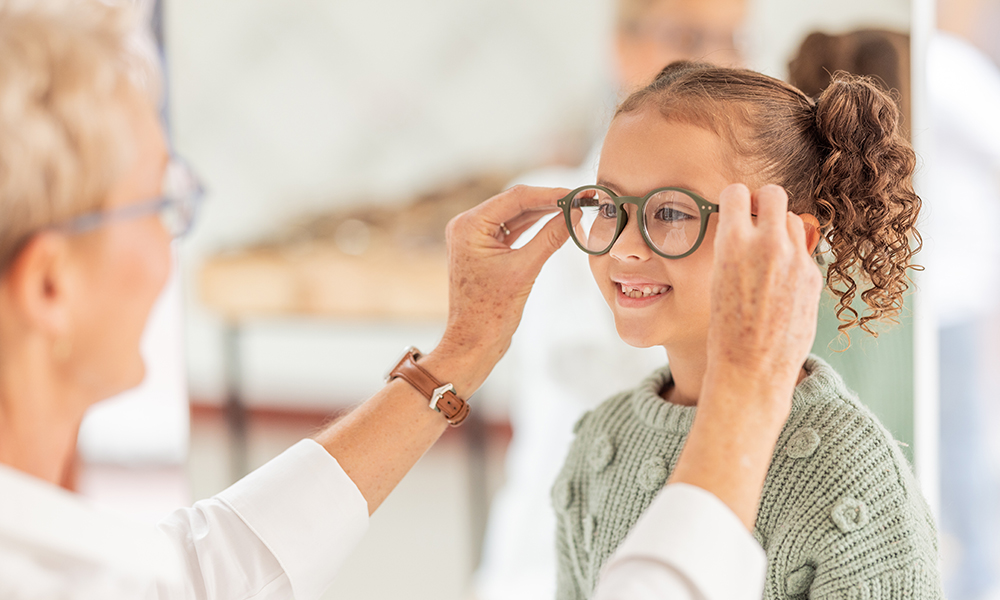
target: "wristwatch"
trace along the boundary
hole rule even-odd
[[[393,367],[389,370],[385,378],[386,384],[397,377],[405,380],[429,400],[429,407],[443,415],[451,426],[457,426],[463,422],[470,412],[469,404],[456,394],[453,384],[440,382],[416,362],[421,356],[420,351],[411,346],[406,349],[403,354]]]

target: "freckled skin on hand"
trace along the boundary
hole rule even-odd
[[[546,224],[535,238],[516,251],[510,247],[520,233],[551,209],[568,190],[517,186],[454,218],[447,227],[450,292],[448,324],[440,346],[456,354],[465,355],[473,352],[482,360],[486,373],[503,356],[518,325],[531,287],[545,260],[569,238],[563,221],[555,218]],[[500,233],[500,223],[505,223],[510,235]]]

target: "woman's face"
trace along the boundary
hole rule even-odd
[[[72,384],[97,400],[138,385],[144,377],[145,369],[140,352],[140,342],[149,313],[166,282],[171,268],[170,236],[157,215],[134,219],[110,221],[93,232],[73,236],[71,275],[72,311],[71,357],[66,366]],[[135,139],[132,163],[121,179],[114,184],[105,205],[108,210],[160,197],[164,173],[169,156],[158,118],[151,104],[141,94],[130,92],[123,101]]]
[[[610,251],[603,255],[589,257],[592,272],[614,315],[618,332],[623,340],[635,347],[705,345],[709,322],[709,293],[717,215],[711,215],[704,241],[695,252],[681,259],[666,259],[654,253],[646,244],[639,230],[635,206],[627,203],[628,223]],[[738,180],[725,144],[717,134],[698,126],[665,119],[655,107],[620,115],[612,122],[603,147],[598,174],[598,183],[621,195],[642,197],[654,189],[669,186],[686,188],[715,203],[724,188]]]
[[[742,25],[746,8],[745,0],[659,0],[649,4],[642,13],[634,31],[619,30],[616,39],[616,56],[619,76],[626,92],[630,92],[648,85],[667,64],[677,60],[698,60],[726,66],[737,66],[743,62],[735,44],[737,33]]]

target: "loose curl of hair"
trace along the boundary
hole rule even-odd
[[[789,194],[789,209],[798,214],[809,213],[816,215],[833,257],[827,268],[827,286],[837,299],[836,311],[842,333],[855,326],[877,338],[874,322],[895,320],[903,307],[903,297],[909,285],[908,269],[920,270],[911,260],[922,244],[915,226],[922,200],[913,191],[912,176],[916,162],[912,148],[899,128],[900,115],[894,99],[872,80],[838,72],[816,102],[788,83],[749,70],[728,68],[680,60],[667,66],[649,86],[632,94],[619,107],[615,116],[655,105],[664,117],[709,128],[732,143],[737,169],[756,184],[775,183],[782,186]],[[858,295],[867,306],[862,315],[851,305]]]

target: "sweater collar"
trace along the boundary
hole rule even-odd
[[[637,387],[632,398],[634,411],[644,424],[654,429],[672,433],[687,434],[693,422],[697,407],[678,405],[665,400],[659,395],[672,380],[669,364],[653,372]]]
[[[670,433],[687,434],[693,422],[696,412],[696,407],[673,404],[663,399],[660,394],[672,380],[669,364],[655,371],[637,387],[632,397],[633,409],[642,422],[652,428]],[[814,355],[810,355],[803,364],[808,376],[794,389],[793,406],[814,402],[833,393],[841,397],[850,396],[841,378],[825,361]]]

